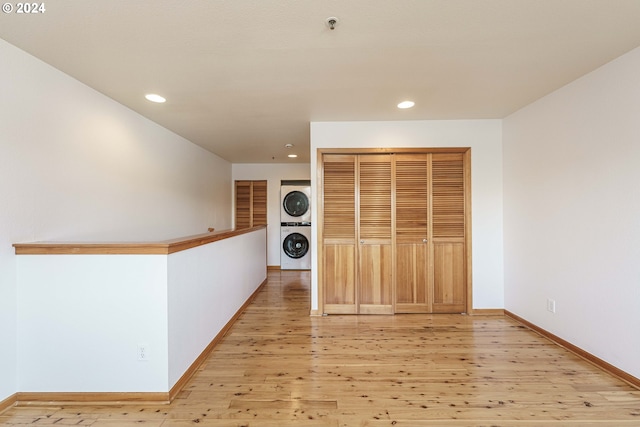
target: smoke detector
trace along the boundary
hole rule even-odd
[[[339,21],[337,17],[328,17],[325,21],[327,26],[332,30],[334,30]]]

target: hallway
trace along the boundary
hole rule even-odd
[[[364,426],[368,427],[477,426],[640,426],[640,391],[607,374],[509,319],[499,316],[425,315],[309,317],[309,272],[269,271],[267,284],[208,358],[187,386],[170,405],[84,406],[26,407],[12,408],[0,416],[0,426],[44,425],[184,427],[188,426],[309,427]]]

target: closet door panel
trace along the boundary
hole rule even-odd
[[[391,239],[391,159],[389,155],[362,155],[359,162],[359,239],[380,239],[390,243]]]
[[[252,224],[254,226],[267,224],[267,180],[252,181],[252,215],[253,219]]]
[[[392,314],[392,290],[391,283],[392,279],[391,246],[387,244],[382,245],[362,245],[360,249],[360,255],[361,259],[360,266],[360,280],[361,284],[360,289],[359,312],[363,314]]]
[[[267,224],[267,180],[256,181],[239,180],[235,182],[235,226],[237,229],[253,227],[254,226]]]
[[[359,312],[365,314],[393,314],[393,295],[392,222],[392,194],[391,157],[387,155],[361,155],[359,159],[358,179],[359,187],[359,273],[358,283],[359,287]]]
[[[324,248],[324,266],[323,264],[324,278],[325,312],[336,314],[356,314],[356,300],[355,251],[354,245],[326,244]]]
[[[251,226],[252,209],[251,186],[251,181],[235,181],[236,201],[236,207],[235,228],[239,229],[243,228],[247,228]]]
[[[397,155],[395,163],[395,194],[396,202],[395,206],[396,212],[396,242],[410,244],[423,243],[423,239],[428,238],[428,214],[429,188],[428,165],[428,155]]]
[[[356,155],[324,155],[323,184],[323,239],[342,239],[354,244],[356,237]]]
[[[465,200],[463,154],[432,154],[432,216],[433,238],[457,238],[464,239],[465,221]]]
[[[323,226],[322,231],[323,253],[323,272],[324,312],[330,314],[336,314],[357,313],[356,231],[356,155],[325,155],[323,173]]]
[[[465,182],[463,154],[432,154],[432,214],[434,279],[433,294],[433,313],[459,313],[465,311],[466,295],[465,228]]]
[[[429,280],[428,242],[429,236],[429,170],[428,155],[414,154],[410,155],[397,155],[395,159],[395,214],[396,250],[395,259],[396,289],[395,312],[402,313],[417,313],[429,311],[429,296],[428,292]]]
[[[428,303],[428,292],[427,292],[429,280],[427,269],[428,263],[428,248],[427,244],[422,243],[418,244],[396,244],[396,296],[395,313],[425,313],[430,311]]]
[[[465,270],[464,243],[446,242],[434,244],[434,290],[433,313],[460,313],[465,311]]]

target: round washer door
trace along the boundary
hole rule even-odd
[[[309,201],[307,195],[304,193],[298,190],[289,192],[284,198],[283,201],[283,207],[286,213],[291,216],[296,217],[302,216],[308,211],[309,207]]]
[[[299,233],[292,233],[285,238],[283,242],[283,250],[287,256],[291,258],[298,259],[303,257],[308,252],[309,248],[309,243],[307,238],[303,235]]]

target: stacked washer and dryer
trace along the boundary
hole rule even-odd
[[[311,192],[310,181],[281,181],[281,270],[309,270],[311,266]]]

